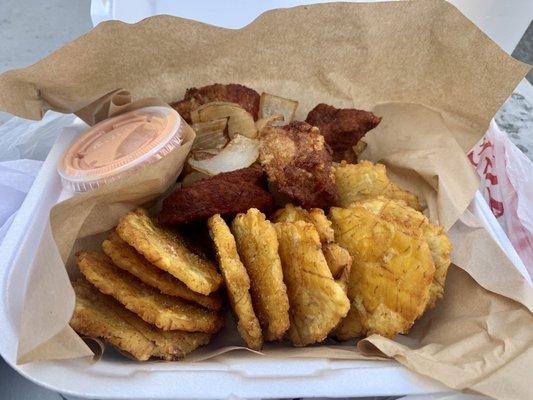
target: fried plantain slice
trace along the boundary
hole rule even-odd
[[[347,293],[349,276],[353,260],[348,251],[344,248],[336,243],[327,243],[322,245],[322,250],[328,266],[332,275],[336,282],[341,286],[345,293]]]
[[[357,164],[350,164],[343,162],[334,167],[335,179],[338,187],[339,197],[338,205],[342,207],[346,207],[354,202],[369,199],[381,195],[391,199],[396,199],[401,200],[411,207],[417,210],[421,209],[420,203],[415,195],[407,191],[401,189],[389,180],[386,173],[386,167],[382,164],[374,164],[369,161],[361,161]]]
[[[315,208],[308,210],[302,208],[288,203],[284,208],[277,210],[274,214],[272,218],[274,222],[294,222],[298,220],[308,222],[313,224],[317,230],[322,246],[322,250],[333,277],[340,286],[347,292],[347,283],[349,276],[352,263],[352,258],[346,249],[336,243],[334,237],[334,232],[331,226],[331,222],[326,216],[323,210]]]
[[[331,226],[331,223],[326,216],[323,210],[318,208],[312,208],[307,210],[289,203],[283,208],[278,210],[273,214],[272,219],[273,222],[294,222],[299,220],[311,223],[316,227],[321,243],[329,243],[334,242],[334,232]]]
[[[347,249],[353,258],[353,263],[350,275],[348,293],[351,303],[350,312],[336,330],[336,335],[343,340],[374,333],[391,338],[396,334],[407,332],[417,318],[421,316],[428,302],[435,269],[429,248],[425,240],[407,235],[403,231],[397,224],[384,220],[356,203],[348,209],[333,207],[330,211],[330,216],[338,243]]]
[[[229,228],[226,223],[218,213],[208,219],[209,232],[213,241],[220,267],[225,283],[229,299],[235,316],[237,320],[237,327],[241,336],[249,347],[256,350],[260,350],[263,345],[263,340],[261,328],[258,320],[253,308],[252,299],[250,295],[250,280],[245,268],[240,259],[237,250],[235,240]]]
[[[116,267],[106,255],[92,251],[79,251],[77,255],[79,268],[88,281],[105,294],[111,295],[128,309],[138,315],[147,322],[154,325],[163,330],[181,330],[191,332],[200,332],[213,333],[219,330],[223,323],[222,317],[214,312],[180,299],[163,294],[151,287],[147,286],[130,274],[123,271]]]
[[[266,219],[265,215],[253,207],[245,213],[238,214],[233,221],[231,227],[236,241],[239,254],[250,278],[251,284],[251,294],[254,308],[257,314],[266,341],[273,341],[281,339],[289,327],[290,323],[289,316],[289,303],[286,286],[283,280],[283,274],[278,249],[279,245],[275,229],[272,223]]]
[[[435,266],[435,270],[434,279],[430,287],[430,294],[428,304],[429,309],[434,307],[436,301],[442,297],[444,293],[444,286],[448,268],[451,262],[451,242],[444,232],[443,227],[432,224],[429,221],[422,213],[415,210],[396,200],[390,200],[384,197],[378,197],[378,198],[357,203],[359,206],[363,207],[383,219],[395,223],[405,233],[414,237],[422,237],[428,244]]]
[[[111,298],[100,293],[86,281],[81,279],[73,283],[73,287],[76,295],[76,301],[74,313],[70,321],[71,327],[79,334],[95,338],[98,337],[103,338],[116,347],[130,354],[135,358],[142,361],[149,359],[152,355],[155,348],[155,344],[146,338],[142,333],[135,329],[120,317],[120,314],[130,312],[111,300]]]
[[[206,296],[191,290],[183,283],[168,273],[152,264],[131,246],[121,239],[117,232],[112,232],[102,244],[102,248],[104,252],[113,262],[118,267],[132,274],[146,284],[156,288],[165,294],[178,297],[195,302],[211,310],[218,310],[221,308],[222,300],[219,294],[213,294]]]
[[[295,346],[303,346],[324,340],[330,332],[348,312],[350,305],[348,298],[340,286],[334,281],[321,249],[319,236],[314,225],[303,221],[275,223],[275,228],[278,236],[279,246],[279,251],[289,298],[290,307],[289,311],[291,324],[288,333],[289,338]]]
[[[191,251],[185,244],[183,239],[175,232],[163,228],[150,218],[145,210],[138,208],[121,218],[116,230],[120,237],[139,252],[149,261],[158,267],[166,271],[184,283],[192,290],[207,296],[221,286],[222,279],[215,266],[211,261]]]
[[[155,328],[124,307],[111,297],[101,293],[84,279],[80,279],[73,283],[73,287],[76,294],[76,303],[75,310],[70,322],[71,326],[80,334],[95,338],[102,338],[121,350],[130,354],[135,358],[142,361],[146,360],[153,356],[167,360],[175,360],[186,355],[200,346],[209,343],[210,335],[198,332],[162,331]]]

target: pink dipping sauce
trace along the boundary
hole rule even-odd
[[[84,192],[94,189],[123,177],[142,166],[156,161],[181,145],[182,141],[182,127],[186,126],[177,112],[170,108],[155,106],[131,111],[102,121],[89,129],[76,140],[65,153],[58,164],[58,172],[65,187],[77,192]]]

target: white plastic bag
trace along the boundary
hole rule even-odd
[[[63,128],[73,122],[76,116],[72,114],[63,114],[51,111],[48,111],[40,121],[33,121],[17,117],[13,117],[0,126],[0,161],[23,159],[39,160],[44,161],[49,151],[55,142],[56,138]]]
[[[4,237],[41,167],[42,162],[55,142],[58,135],[64,127],[72,123],[76,117],[71,114],[67,115],[49,111],[39,122],[16,117],[10,119],[0,126],[0,244]]]
[[[495,216],[510,240],[528,270],[529,274],[533,276],[533,164],[510,140],[507,135],[500,130],[493,119],[487,132],[467,155],[481,178],[481,191]]]
[[[0,243],[1,243],[14,218],[17,211],[20,207],[34,180],[42,165],[42,161],[22,159],[10,161],[0,162]]]

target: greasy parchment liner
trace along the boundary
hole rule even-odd
[[[528,398],[531,394],[527,374],[533,362],[533,295],[530,287],[478,221],[466,210],[479,184],[464,154],[482,136],[492,116],[530,67],[510,58],[451,5],[439,0],[385,3],[313,5],[268,12],[240,30],[228,30],[169,16],[153,17],[132,25],[109,21],[32,66],[0,75],[0,108],[29,118],[40,118],[46,109],[77,113],[91,124],[129,105],[128,90],[134,99],[157,97],[166,103],[180,99],[186,88],[216,82],[241,84],[301,102],[296,118],[301,120],[319,101],[342,107],[371,109],[384,120],[366,139],[368,146],[361,158],[385,162],[393,181],[417,193],[428,205],[428,216],[447,227],[454,246],[452,266],[448,276],[444,298],[415,325],[407,341],[393,341],[374,335],[359,342],[357,346],[328,346],[281,350],[276,346],[266,348],[263,353],[288,357],[364,358],[390,356],[411,369],[458,389],[469,388],[500,398]],[[92,353],[67,324],[74,306],[74,295],[63,264],[80,244],[98,246],[103,232],[111,229],[122,214],[164,193],[180,171],[190,142],[179,150],[120,181],[54,206],[29,277],[19,337],[18,362],[86,356]],[[188,360],[201,360],[243,346],[230,327],[222,333],[231,339],[226,342],[219,334],[211,345],[190,355]]]

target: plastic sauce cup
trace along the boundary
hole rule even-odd
[[[180,146],[182,142],[182,130],[187,126],[176,111],[170,108],[155,106],[137,109],[102,121],[89,129],[78,138],[74,142],[59,161],[58,166],[58,172],[65,187],[77,192],[83,192],[91,190],[121,178],[144,165],[154,162]]]

